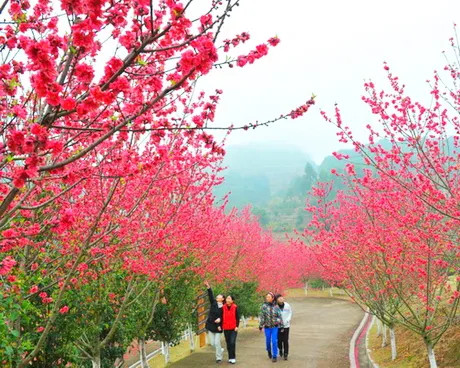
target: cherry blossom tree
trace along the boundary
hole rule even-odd
[[[230,251],[234,277],[243,280],[257,280],[263,286],[275,281],[264,280],[263,266],[251,271],[254,259],[263,255],[265,264],[274,264],[279,247],[247,213],[226,215],[223,208],[215,208],[211,190],[220,181],[221,161],[225,151],[209,132],[213,129],[248,129],[303,115],[314,102],[313,98],[292,111],[262,123],[246,123],[236,126],[213,126],[215,114],[222,90],[208,96],[195,93],[198,79],[225,65],[243,67],[265,56],[280,40],[275,37],[257,45],[247,54],[237,55],[237,46],[250,41],[249,33],[243,32],[228,40],[219,40],[225,21],[239,4],[239,0],[201,2],[168,0],[148,1],[89,2],[5,0],[0,8],[5,21],[0,24],[1,86],[0,114],[2,123],[0,135],[0,281],[5,297],[0,306],[6,327],[2,362],[21,368],[44,358],[43,350],[65,325],[64,320],[82,321],[90,316],[80,313],[78,302],[85,301],[97,328],[74,339],[74,346],[98,368],[101,364],[101,355],[115,340],[119,343],[131,333],[126,323],[140,297],[144,302],[146,323],[153,317],[159,293],[184,262],[184,253],[193,260],[188,271],[200,276],[208,266],[226,261],[225,254]],[[92,290],[102,290],[97,297],[85,299]],[[97,312],[101,305],[105,313]]]
[[[3,228],[10,223],[21,209],[50,187],[54,190],[42,202],[49,203],[79,182],[79,174],[84,172],[88,174],[105,160],[106,153],[148,132],[159,141],[167,134],[197,134],[206,145],[221,149],[211,136],[203,131],[212,128],[216,107],[221,91],[207,99],[202,94],[196,103],[191,100],[198,77],[208,74],[215,66],[251,64],[268,53],[269,47],[277,46],[279,39],[271,38],[246,55],[231,57],[234,47],[249,40],[249,34],[244,32],[229,40],[219,41],[220,32],[227,18],[239,4],[239,0],[221,2],[209,1],[207,10],[192,19],[196,2],[191,0],[184,4],[173,0],[159,0],[154,2],[120,1],[115,3],[82,1],[52,3],[44,0],[32,5],[29,1],[6,0],[0,10],[9,18],[2,26],[1,46],[2,52],[1,71],[3,100],[0,109],[3,125],[1,136],[2,179],[0,213]],[[312,98],[306,104],[287,114],[280,116],[272,121],[301,116],[313,102]],[[253,128],[262,124],[254,123],[237,127],[226,126],[222,129]],[[225,61],[218,61],[221,52],[227,55]],[[88,160],[88,154],[95,151],[94,160]],[[64,177],[67,185],[60,187]]]
[[[347,163],[345,176],[349,185],[349,195],[343,195],[324,212],[325,206],[318,206],[313,224],[318,231],[317,241],[325,270],[350,288],[352,295],[368,307],[384,295],[386,302],[379,304],[385,307],[384,315],[411,330],[420,335],[425,342],[431,367],[437,366],[433,348],[452,322],[458,308],[460,288],[458,248],[458,154],[458,92],[459,64],[455,61],[444,68],[445,74],[435,72],[433,80],[429,82],[429,103],[417,102],[405,93],[405,87],[385,63],[384,68],[387,74],[391,92],[379,91],[372,81],[364,83],[367,95],[362,98],[379,120],[376,124],[368,124],[369,144],[358,141],[346,123],[337,105],[333,118],[323,111],[324,118],[337,127],[340,142],[352,143],[370,169],[362,173],[358,172],[352,163]],[[454,37],[452,41],[454,60],[457,60],[459,49]],[[335,153],[337,159],[348,160],[346,156]]]

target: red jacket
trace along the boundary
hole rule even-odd
[[[239,322],[240,318],[238,308],[236,304],[232,304],[229,308],[227,304],[226,304],[222,306],[223,318],[223,330],[233,330],[237,327],[239,327]]]

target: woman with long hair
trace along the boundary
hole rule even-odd
[[[266,349],[268,353],[268,356],[274,363],[277,362],[278,352],[278,332],[279,328],[283,328],[283,322],[281,312],[276,302],[275,294],[271,292],[266,295],[265,299],[265,303],[262,305],[261,310],[259,317],[259,330],[264,329],[266,340]]]

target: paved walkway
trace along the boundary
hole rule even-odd
[[[290,337],[290,353],[289,360],[276,363],[284,368],[349,368],[349,342],[363,315],[362,311],[355,305],[340,299],[317,298],[289,299],[294,312]],[[274,363],[269,360],[265,351],[263,332],[259,332],[257,328],[248,328],[239,334],[237,342],[237,362],[236,366],[252,368],[267,367],[272,367]],[[199,368],[216,367],[215,358],[212,348],[208,347],[170,366],[174,368]],[[231,366],[226,360],[219,366]]]

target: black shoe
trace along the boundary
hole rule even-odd
[[[288,360],[288,355],[284,355],[284,360]]]
[[[221,363],[223,361],[221,360],[216,360],[216,363]]]
[[[269,359],[272,359],[272,353],[270,352],[268,352],[268,355]]]
[[[275,356],[273,359],[272,357],[272,362],[275,363],[277,362],[277,358]]]

